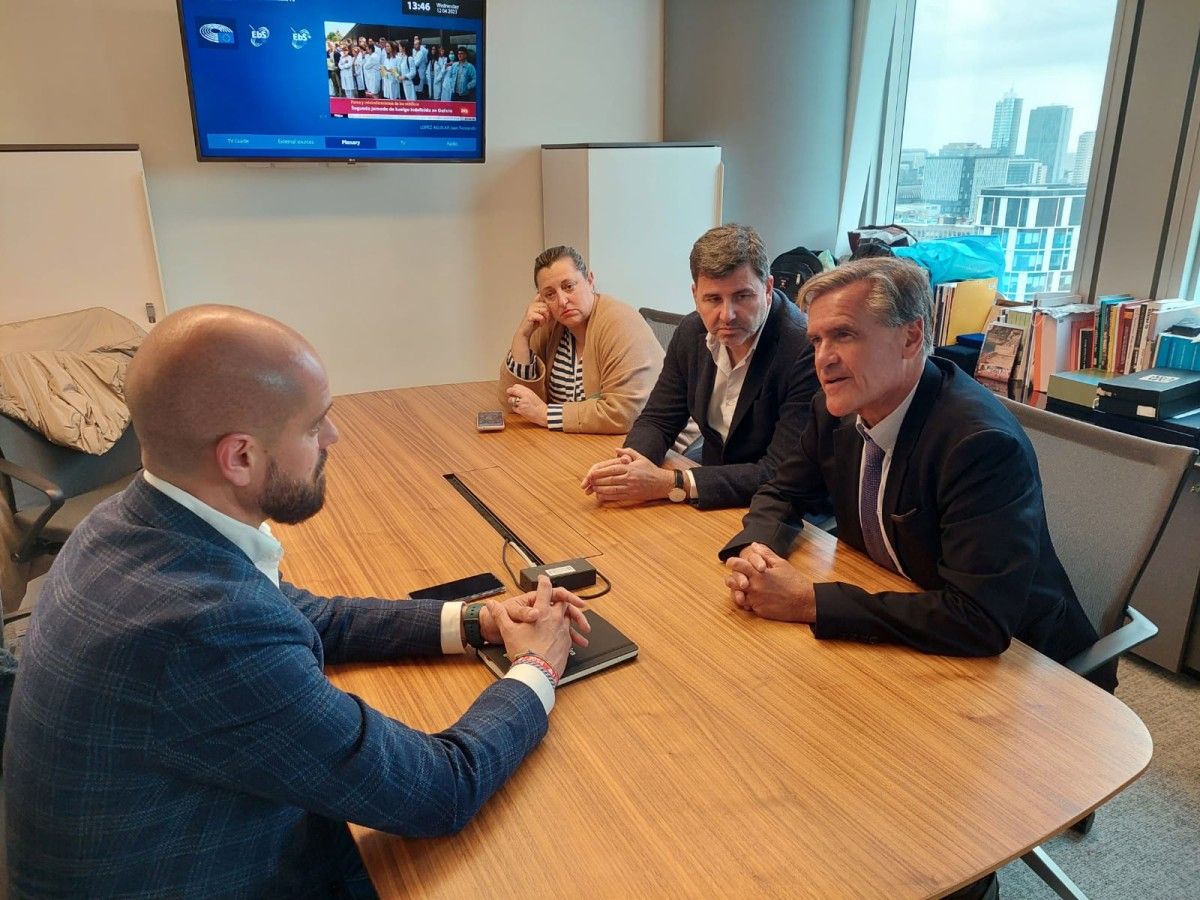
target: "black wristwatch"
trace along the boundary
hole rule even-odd
[[[468,646],[478,649],[482,649],[486,643],[482,633],[480,618],[482,610],[485,604],[481,602],[474,602],[463,605],[462,619],[465,639]]]
[[[676,503],[684,502],[687,498],[687,493],[684,487],[684,479],[683,472],[677,469],[674,473],[675,479],[674,487],[668,492],[668,498],[671,502]]]

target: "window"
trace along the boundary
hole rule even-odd
[[[997,224],[998,210],[998,202],[997,198],[991,197],[983,197],[980,215],[980,224],[987,225],[993,226]]]
[[[900,146],[896,179],[903,170],[904,190],[890,192],[896,198],[893,220],[908,227],[918,238],[934,238],[934,221],[944,234],[950,224],[958,234],[1000,234],[1005,227],[1019,229],[1015,245],[1006,245],[1007,272],[1045,272],[1047,263],[1059,271],[1073,268],[1081,223],[1118,0],[1064,0],[1050,5],[1037,0],[915,0],[901,137],[887,146]],[[1048,281],[1045,277],[1003,281],[1022,299]],[[1050,247],[1065,252],[1050,258],[1036,251]]]
[[[1013,259],[1011,267],[1012,271],[1019,272],[1029,272],[1041,269],[1041,261],[1044,254],[1040,251],[1018,251],[1013,254]]]
[[[1061,224],[1061,213],[1064,199],[1057,197],[1052,198],[1043,198],[1039,200],[1037,210],[1035,224],[1040,227],[1050,227]]]
[[[1046,237],[1046,229],[1019,229],[1017,237],[1017,242],[1016,247],[1019,249],[1041,249],[1045,247]]]
[[[1071,265],[1072,261],[1069,251],[1063,250],[1053,250],[1050,255],[1050,260],[1049,269],[1052,271],[1062,271],[1067,269]]]

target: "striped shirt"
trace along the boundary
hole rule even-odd
[[[582,361],[577,351],[575,338],[569,330],[564,330],[554,354],[547,379],[547,427],[551,430],[561,431],[563,427],[562,403],[577,402],[585,400]],[[537,360],[531,350],[528,364],[517,364],[510,350],[506,362],[507,369],[516,377],[529,382],[537,378]]]

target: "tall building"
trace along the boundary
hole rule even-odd
[[[1095,131],[1088,131],[1080,134],[1078,140],[1071,180],[1071,184],[1086,185],[1090,173],[1095,137]]]
[[[1006,185],[1009,158],[973,143],[946,144],[937,155],[926,157],[921,188],[921,201],[939,205],[943,217],[952,221],[966,221],[972,214],[981,189]]]
[[[1032,185],[982,189],[975,210],[974,221],[982,233],[998,235],[1005,254],[1005,270],[998,289],[1012,300],[1024,300],[1034,292],[1070,290],[1075,262],[1086,192],[1086,187],[1063,185]]]
[[[1047,178],[1050,183],[1061,183],[1065,180],[1064,160],[1072,119],[1072,108],[1064,105],[1054,105],[1035,108],[1030,112],[1024,156],[1037,159],[1047,167]]]
[[[927,153],[924,149],[903,149],[900,154],[897,176],[896,199],[897,204],[916,204],[920,202],[924,163]]]
[[[921,197],[924,203],[937,205],[945,215],[955,218],[965,216],[969,211],[968,201],[973,167],[973,158],[957,155],[939,154],[927,157],[924,168]]]
[[[1002,155],[1016,155],[1017,146],[1024,99],[1017,97],[1011,89],[995,106],[991,142],[991,149]]]
[[[1047,170],[1045,165],[1038,160],[1021,157],[1013,157],[1008,160],[1005,185],[1021,185],[1044,184],[1047,180]]]

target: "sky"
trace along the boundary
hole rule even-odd
[[[1096,130],[1117,0],[918,0],[917,5],[902,147],[935,151],[948,142],[972,141],[989,147],[995,106],[1011,88],[1024,102],[1017,148],[1024,150],[1029,111],[1037,106],[1066,105],[1074,108],[1067,151],[1074,152],[1079,133]]]

